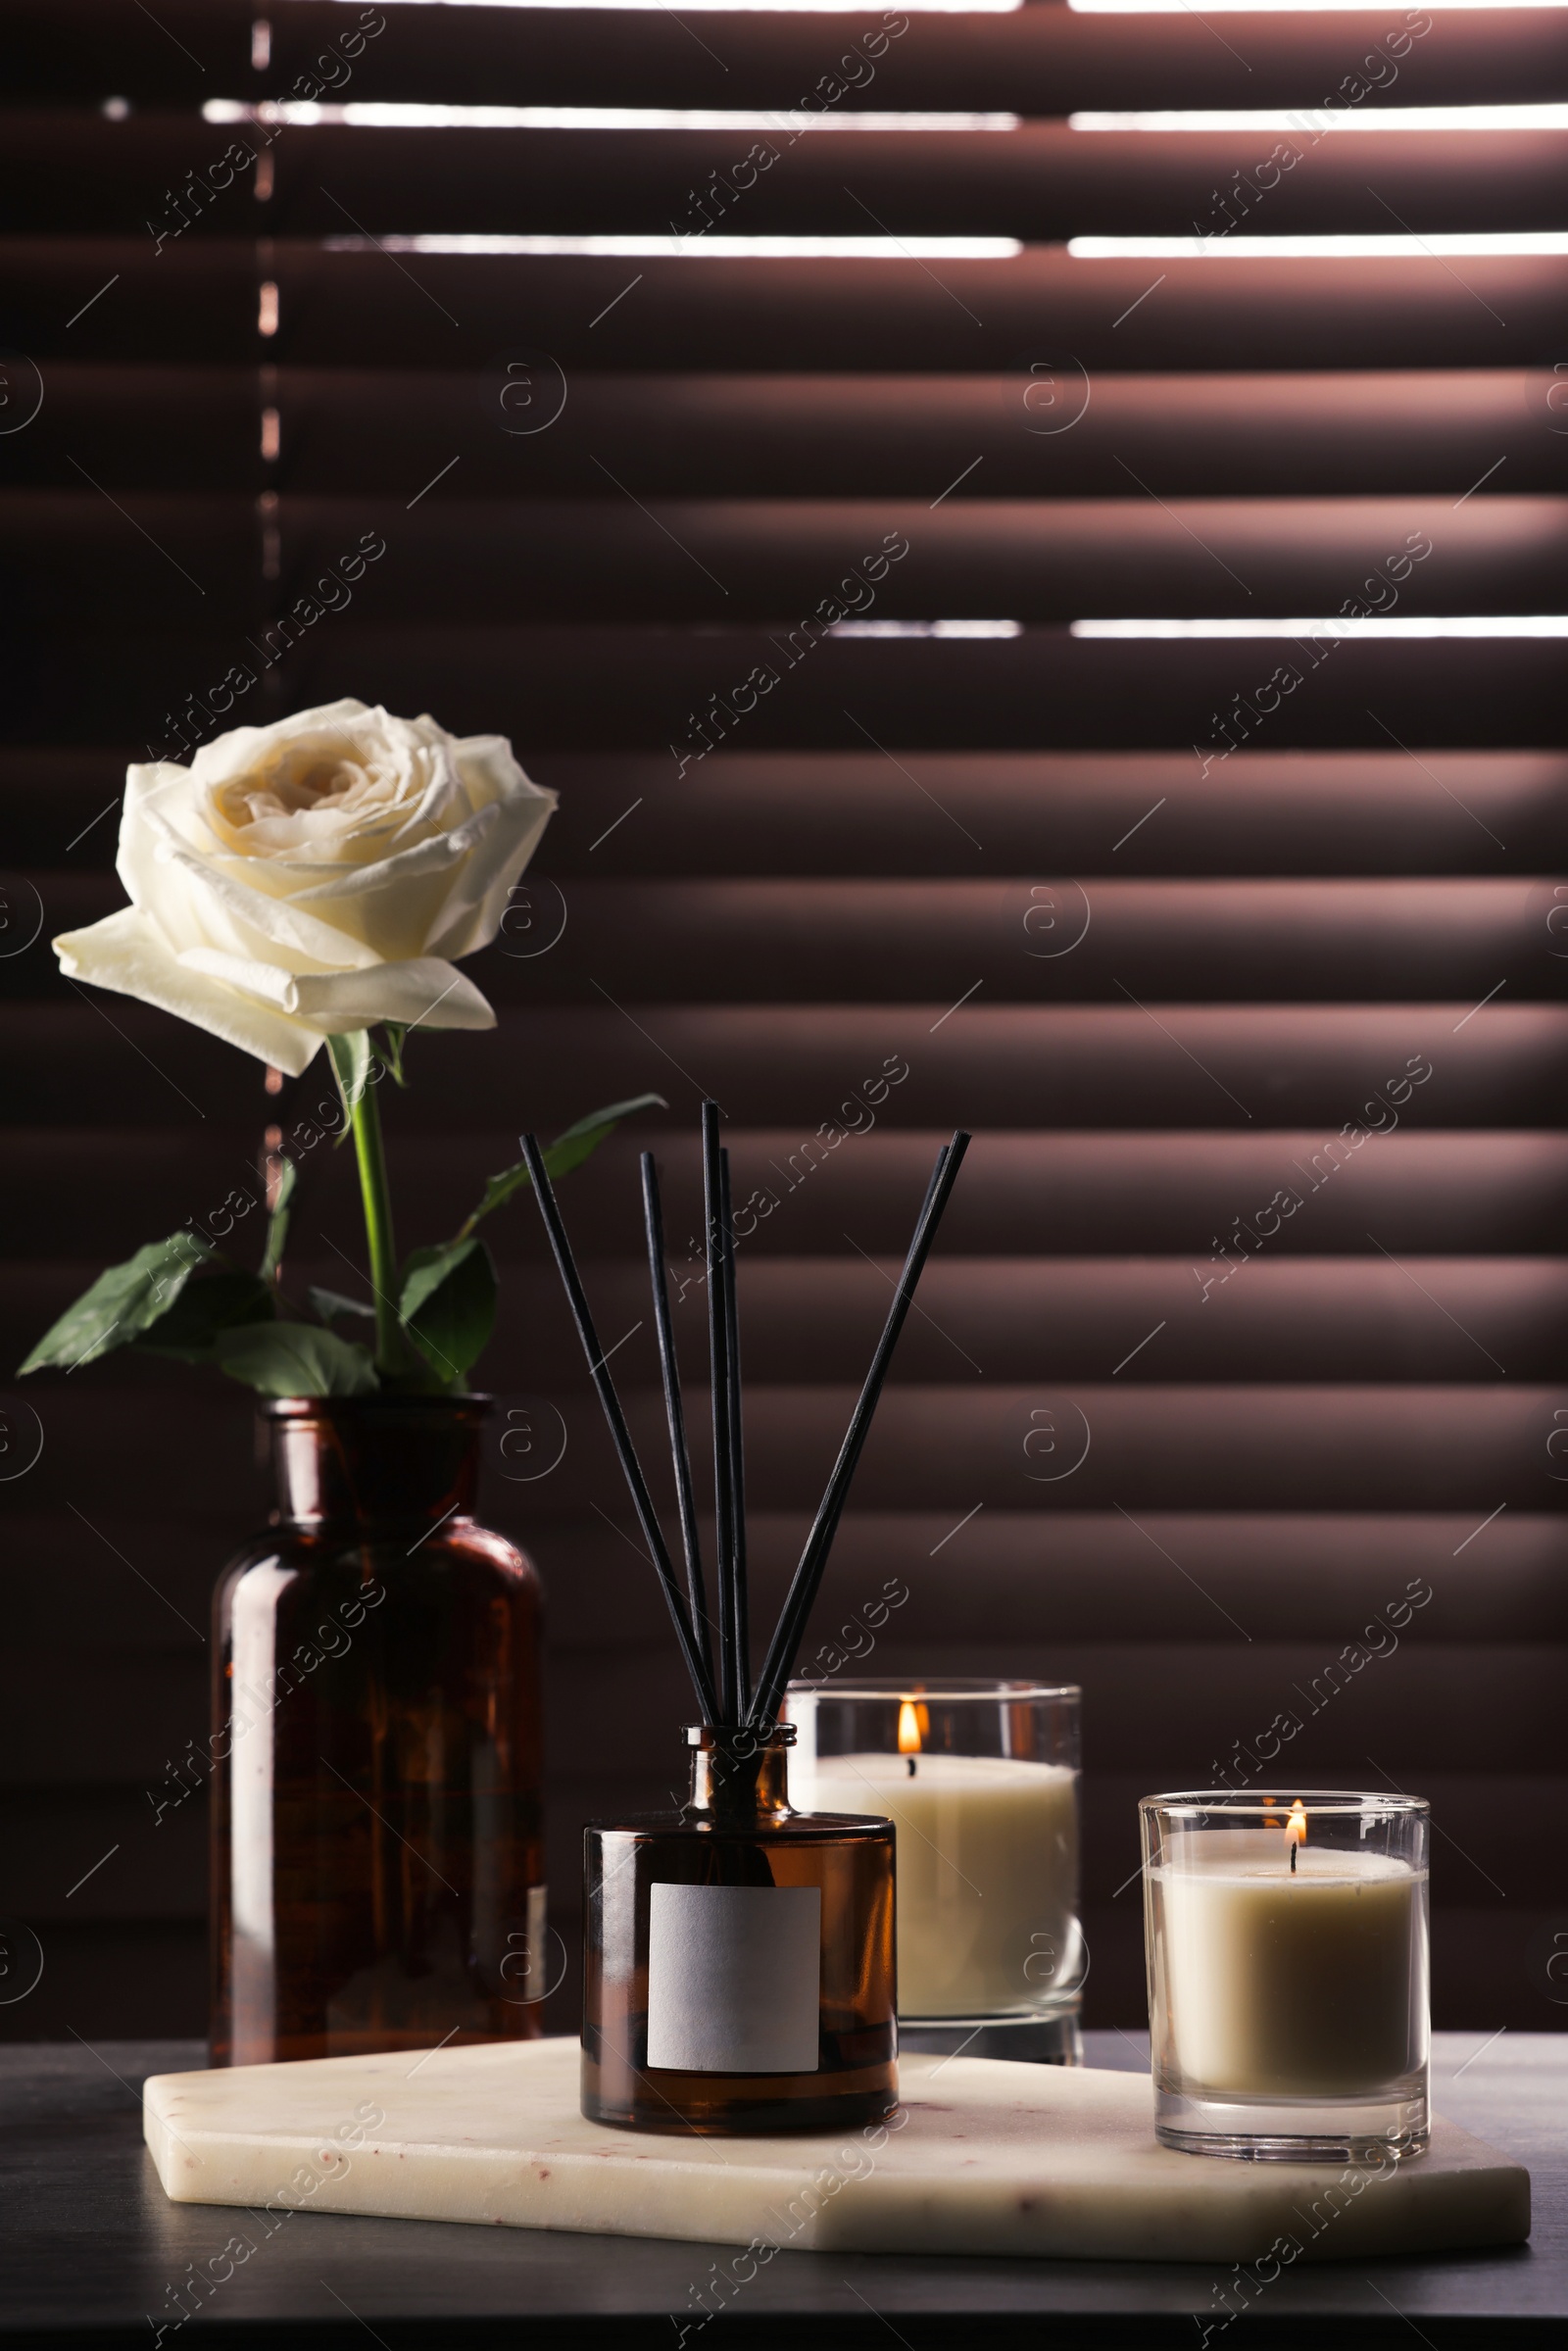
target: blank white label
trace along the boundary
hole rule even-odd
[[[818,2069],[821,1894],[817,1888],[655,1884],[650,1888],[648,2064],[651,2068],[714,2073],[811,2073]]]

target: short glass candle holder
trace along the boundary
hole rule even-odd
[[[798,1737],[789,1767],[793,1800],[809,1811],[871,1813],[892,1819],[897,1836],[897,1935],[900,2037],[905,2048],[1072,2064],[1080,2062],[1079,2005],[1086,1965],[1079,1916],[1079,1690],[1019,1680],[868,1681],[828,1690],[805,1678],[789,1684],[784,1710]]]
[[[696,1727],[689,1731],[693,1791],[682,1811],[590,1826],[585,1833],[585,1969],[580,2108],[588,2120],[641,2131],[728,2135],[829,2131],[878,2121],[896,2109],[898,2087],[893,1938],[894,1837],[886,1819],[804,1817],[790,1806],[785,1760],[791,1727],[778,1724],[761,1733]]]
[[[1429,2042],[1428,1804],[1405,1795],[1221,1789],[1152,1796],[1141,1802],[1147,1951],[1156,2136],[1166,2145],[1196,2153],[1256,2160],[1351,2161],[1418,2155],[1427,2144]]]

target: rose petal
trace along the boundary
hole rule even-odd
[[[136,903],[149,912],[174,952],[210,945],[245,956],[261,953],[286,969],[363,967],[379,960],[375,950],[353,932],[297,909],[297,902],[257,891],[234,875],[234,860],[203,859],[181,845],[179,836],[159,812],[148,811],[130,853],[122,860],[122,874]],[[254,867],[241,866],[247,877]]]
[[[197,748],[188,770],[184,771],[199,790],[252,772],[264,761],[271,746],[307,738],[321,731],[340,728],[351,736],[357,723],[372,715],[368,707],[350,697],[261,726],[239,726]]]
[[[479,990],[449,963],[435,957],[379,963],[366,970],[339,974],[290,975],[271,966],[207,950],[191,950],[179,957],[182,966],[253,996],[328,1033],[345,1033],[390,1021],[432,1028],[487,1029],[496,1026],[496,1014]]]
[[[137,999],[175,1015],[294,1077],[302,1073],[320,1047],[324,1032],[256,1001],[186,965],[172,954],[146,915],[130,906],[81,930],[57,937],[52,943],[66,976]]]
[[[474,952],[494,939],[507,908],[510,892],[531,859],[559,799],[553,791],[533,783],[511,757],[510,747],[498,744],[512,774],[502,777],[494,826],[476,845],[469,863],[451,892],[440,923],[426,942],[430,951],[458,957]],[[495,772],[484,756],[499,738],[478,738],[479,757],[470,767],[468,743],[458,746],[465,773],[473,773],[488,783]]]

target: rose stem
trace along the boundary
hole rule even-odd
[[[369,1272],[375,1306],[376,1367],[382,1374],[396,1373],[405,1367],[406,1359],[397,1301],[399,1279],[386,1162],[376,1093],[367,1085],[350,1111],[356,1151],[369,1257]]]

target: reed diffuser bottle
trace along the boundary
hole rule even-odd
[[[690,1730],[692,1791],[681,1811],[590,1826],[585,1834],[585,1935],[582,2110],[590,2120],[631,2130],[727,2134],[827,2130],[880,2119],[898,2099],[893,1826],[885,1818],[793,1812],[788,1801],[787,1755],[795,1728],[777,1717],[894,1347],[969,1138],[960,1133],[940,1152],[886,1326],[759,1675],[752,1677],[747,1601],[744,1452],[728,1155],[718,1146],[716,1105],[703,1110],[716,1548],[712,1614],[698,1536],[691,1464],[671,1323],[657,1173],[650,1153],[642,1158],[645,1224],[685,1569],[684,1593],[631,1441],[536,1141],[521,1139],[551,1245],[702,1714]]]
[[[585,1996],[581,2107],[589,2119],[632,2129],[725,2133],[830,2129],[879,2119],[897,2104],[893,1830],[886,1820],[798,1814],[788,1807],[785,1764],[790,1726],[757,1736],[691,1728],[692,1795],[681,1813],[590,1827],[585,1834]]]

